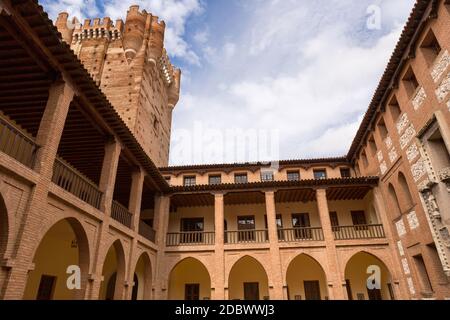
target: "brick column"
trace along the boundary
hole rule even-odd
[[[155,272],[155,293],[154,297],[157,299],[163,300],[167,299],[168,284],[167,273],[165,269],[164,263],[164,259],[166,243],[166,238],[168,227],[169,222],[170,204],[170,197],[161,195],[159,196],[155,196],[154,223],[154,225],[156,232],[156,244],[158,248]]]
[[[132,172],[132,180],[130,193],[129,206],[128,208],[129,212],[133,214],[132,223],[132,227],[134,232],[134,236],[132,240],[130,250],[130,254],[128,258],[128,263],[129,267],[128,273],[126,277],[125,299],[130,300],[132,296],[133,287],[137,284],[134,283],[134,271],[136,261],[132,260],[137,250],[137,238],[139,230],[139,226],[141,209],[141,203],[143,195],[143,187],[145,175],[143,170],[139,167]]]
[[[101,174],[99,186],[100,189],[103,193],[102,202],[101,200],[100,210],[104,212],[106,216],[111,216],[111,207],[112,203],[115,184],[119,159],[121,151],[121,147],[120,143],[113,138],[105,143],[105,151]]]
[[[316,197],[319,214],[325,241],[328,265],[327,282],[330,299],[341,300],[345,299],[346,297],[344,285],[345,281],[342,278],[336,251],[336,248],[329,212],[326,193],[326,189],[318,189],[316,192]]]
[[[133,215],[133,220],[132,225],[135,232],[138,232],[139,226],[140,217],[141,209],[141,203],[143,195],[143,187],[145,175],[141,168],[137,168],[132,174],[132,181],[130,194],[129,205],[129,210]]]
[[[21,299],[25,289],[28,273],[32,268],[32,260],[38,245],[38,239],[42,236],[38,232],[43,220],[42,215],[46,213],[48,189],[53,173],[53,167],[69,108],[71,102],[74,96],[74,92],[70,85],[61,80],[59,80],[52,84],[49,90],[49,96],[36,138],[36,143],[41,146],[38,152],[34,169],[41,175],[34,187],[24,215],[20,224],[17,237],[16,257],[15,261],[11,261],[12,266],[3,299]]]
[[[224,246],[224,193],[215,193],[214,196],[215,202],[214,206],[215,228],[215,276],[213,277],[214,281],[214,294],[213,299],[218,300],[225,300],[225,269]]]
[[[281,300],[288,297],[284,297],[283,288],[283,279],[279,246],[278,231],[276,223],[276,214],[275,195],[275,191],[266,191],[265,194],[265,198],[267,219],[268,231],[270,247],[270,253],[271,273],[270,278],[272,283],[271,284],[273,287],[273,295],[270,299],[277,300]]]

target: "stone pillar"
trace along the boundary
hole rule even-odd
[[[33,256],[39,244],[38,239],[39,235],[38,231],[43,219],[41,215],[47,213],[47,198],[49,185],[53,174],[53,167],[62,134],[69,109],[70,104],[74,96],[74,90],[66,83],[62,80],[58,80],[50,86],[49,92],[49,96],[36,138],[36,143],[41,146],[38,151],[34,170],[40,174],[38,181],[34,187],[18,230],[17,241],[17,252],[15,261],[11,261],[11,266],[3,299],[22,299],[25,290],[28,273],[34,267],[32,262]]]
[[[167,299],[168,287],[167,271],[164,266],[164,259],[166,244],[166,238],[168,227],[169,222],[170,206],[170,196],[159,195],[161,196],[155,196],[154,222],[154,226],[156,231],[156,244],[158,248],[156,266],[154,281],[155,285],[155,299],[163,300]]]
[[[270,249],[270,253],[271,273],[270,278],[272,283],[268,285],[273,285],[273,296],[269,298],[273,300],[280,300],[285,299],[283,291],[283,279],[281,261],[279,246],[278,231],[276,223],[276,214],[275,195],[275,191],[266,191],[265,194],[265,199],[267,220],[268,230]]]
[[[339,265],[339,261],[337,257],[336,248],[329,212],[326,193],[326,189],[318,189],[316,192],[317,205],[325,241],[328,265],[327,282],[328,280],[328,288],[330,299],[343,300],[347,297],[344,289],[345,279],[342,279],[341,272]]]
[[[118,164],[121,151],[121,147],[120,143],[113,138],[105,143],[105,151],[101,174],[99,188],[103,193],[102,202],[101,200],[100,210],[104,212],[106,216],[111,216],[111,207],[112,203],[115,184],[117,173]]]
[[[215,228],[215,276],[213,277],[214,289],[214,295],[213,299],[218,300],[225,300],[225,268],[224,245],[224,193],[215,193],[214,196],[215,202],[214,206]]]

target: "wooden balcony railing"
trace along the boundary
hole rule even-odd
[[[364,225],[342,226],[338,226],[332,227],[333,229],[334,236],[336,240],[343,240],[364,239],[368,239],[385,238],[385,234],[383,226],[380,223],[375,225]]]
[[[132,215],[128,210],[128,209],[116,201],[112,201],[111,213],[111,217],[125,226],[129,228],[131,228],[132,219]]]
[[[213,245],[215,242],[215,232],[179,232],[177,233],[168,233],[166,241],[167,246],[180,246],[201,245]]]
[[[155,239],[156,233],[154,229],[146,223],[142,221],[140,221],[139,224],[139,231],[138,229],[139,234],[148,240],[154,243],[155,241]]]
[[[267,230],[240,230],[238,231],[225,231],[225,243],[231,244],[240,243],[264,243],[269,241],[268,234]]]
[[[80,199],[98,209],[100,208],[100,204],[102,193],[95,184],[85,177],[74,168],[69,165],[62,160],[57,158],[55,161],[54,165],[52,181],[57,185],[62,188],[71,193]]]
[[[323,231],[321,227],[302,227],[300,228],[294,228],[278,229],[278,236],[280,242],[286,242],[307,241],[323,241],[324,239]]]
[[[37,151],[39,147],[32,139],[28,137],[18,130],[12,125],[5,120],[0,117],[0,151],[15,159],[21,163],[31,168],[34,166],[35,159]]]

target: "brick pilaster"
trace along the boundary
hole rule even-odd
[[[224,245],[224,193],[214,193],[215,232],[215,276],[213,281],[214,283],[214,300],[225,300],[225,268]]]

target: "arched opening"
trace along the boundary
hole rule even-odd
[[[404,196],[405,201],[404,202],[404,206],[403,211],[410,210],[413,206],[413,201],[412,196],[405,177],[403,173],[401,172],[399,172],[398,177],[399,184],[401,189],[401,192]]]
[[[328,300],[328,292],[325,272],[317,261],[308,255],[302,254],[291,261],[287,270],[286,278],[288,289],[288,298],[291,300]]]
[[[387,204],[388,204],[388,208],[391,213],[391,218],[394,219],[400,216],[401,215],[401,211],[400,206],[397,195],[395,189],[392,184],[389,184],[388,188],[388,192],[390,200]]]
[[[102,271],[103,281],[101,285],[99,297],[102,300],[119,300],[123,299],[124,284],[125,274],[125,256],[123,246],[118,239],[109,249],[105,258]]]
[[[172,270],[169,277],[169,300],[209,300],[211,297],[211,281],[209,273],[205,266],[198,260],[194,258],[186,258],[177,264]]]
[[[60,300],[83,299],[86,286],[89,263],[89,247],[87,237],[82,226],[75,218],[70,218],[59,221],[48,230],[42,239],[35,253],[33,261],[35,265],[34,270],[29,273],[24,295],[24,299],[51,300]],[[80,288],[77,290],[77,271],[69,270],[71,266],[79,267],[80,273]]]
[[[249,256],[245,256],[236,262],[233,266],[230,272],[228,281],[229,297],[230,300],[265,300],[269,299],[268,277],[264,267],[255,259]]]
[[[134,281],[134,285],[132,291],[132,295],[131,300],[150,300],[152,295],[152,273],[151,262],[149,256],[145,253],[143,253],[138,260],[135,269],[133,283]]]
[[[346,287],[349,300],[394,300],[395,298],[392,285],[390,272],[384,263],[379,259],[373,255],[365,252],[359,252],[352,257],[347,263],[345,270]]]

